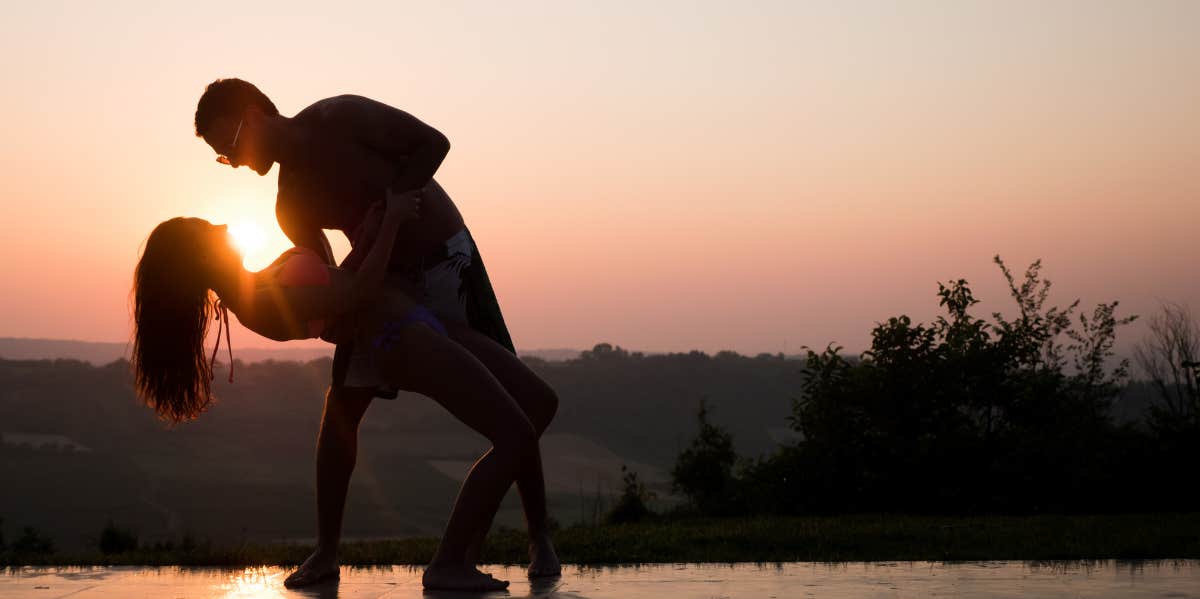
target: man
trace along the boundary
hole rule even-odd
[[[400,229],[389,266],[389,284],[397,285],[431,309],[446,326],[451,338],[480,360],[518,404],[540,437],[554,416],[558,399],[553,390],[518,359],[477,249],[455,204],[432,178],[450,147],[444,135],[403,111],[361,96],[343,95],[319,101],[292,117],[282,116],[268,97],[248,82],[233,78],[213,81],[200,98],[195,115],[195,131],[217,154],[218,162],[236,168],[244,164],[264,176],[276,162],[280,163],[276,215],[283,232],[297,245],[313,249],[334,263],[323,229],[341,230],[355,248],[340,266],[353,269],[369,247],[375,223],[365,218],[373,204],[390,193],[422,189],[421,217]],[[348,487],[356,458],[358,426],[373,396],[395,398],[395,390],[379,388],[362,353],[340,344],[335,353],[331,386],[327,394],[317,446],[318,543],[315,552],[284,583],[289,586],[303,586],[338,576],[337,548]],[[516,477],[530,531],[530,576],[556,576],[561,569],[546,529],[544,482],[540,475]],[[473,570],[487,526],[472,533],[465,561]],[[425,583],[433,588],[462,587],[461,581],[431,580],[427,569]],[[485,588],[489,584],[478,580],[466,587]]]

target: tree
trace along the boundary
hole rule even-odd
[[[48,537],[42,535],[32,527],[25,527],[22,532],[21,536],[16,539],[13,544],[13,551],[18,554],[49,554],[54,552],[54,548],[53,541]]]
[[[1200,426],[1200,387],[1197,380],[1197,363],[1200,359],[1200,326],[1185,306],[1165,302],[1159,312],[1150,318],[1148,323],[1149,335],[1135,347],[1135,360],[1154,388],[1158,401],[1151,406],[1150,422],[1155,428],[1166,431],[1197,430]]]
[[[592,350],[586,350],[581,353],[579,359],[584,360],[596,360],[600,361],[607,360],[622,360],[630,357],[629,352],[619,346],[614,346],[608,343],[599,343],[594,346]]]
[[[698,412],[699,433],[678,457],[672,471],[672,485],[674,490],[684,495],[695,509],[705,515],[722,515],[735,511],[736,493],[733,467],[738,458],[733,447],[732,437],[727,431],[709,422],[706,402],[701,400]]]

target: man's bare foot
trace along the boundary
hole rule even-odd
[[[473,540],[467,549],[464,562],[467,566],[473,567],[479,563],[483,545],[484,537],[480,536]]]
[[[529,550],[531,562],[528,571],[529,578],[552,577],[561,575],[561,564],[548,534],[541,537],[530,541]]]
[[[510,584],[506,581],[497,579],[472,567],[459,564],[428,566],[423,575],[423,585],[425,589],[457,590],[468,591],[497,591],[506,589]]]
[[[305,562],[285,579],[284,584],[285,588],[299,588],[339,579],[340,571],[337,562],[336,555],[329,552],[318,550],[307,558]]]

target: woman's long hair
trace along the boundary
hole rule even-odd
[[[202,250],[197,235],[201,230],[198,219],[173,218],[158,225],[148,238],[134,275],[134,335],[132,361],[136,389],[140,398],[163,418],[176,423],[196,418],[212,401],[210,385],[212,368],[205,356],[204,343],[210,322],[216,310],[212,295],[202,278],[196,256]]]

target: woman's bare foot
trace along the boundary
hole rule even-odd
[[[552,543],[548,535],[544,535],[539,538],[530,541],[529,550],[531,562],[528,571],[529,578],[552,577],[561,575],[561,565]]]
[[[510,584],[506,581],[497,579],[472,567],[459,564],[428,566],[423,575],[423,585],[425,589],[455,590],[470,591],[497,591],[506,589]]]
[[[318,549],[306,559],[304,563],[287,577],[284,582],[285,588],[298,588],[339,579],[340,575],[336,554]]]

